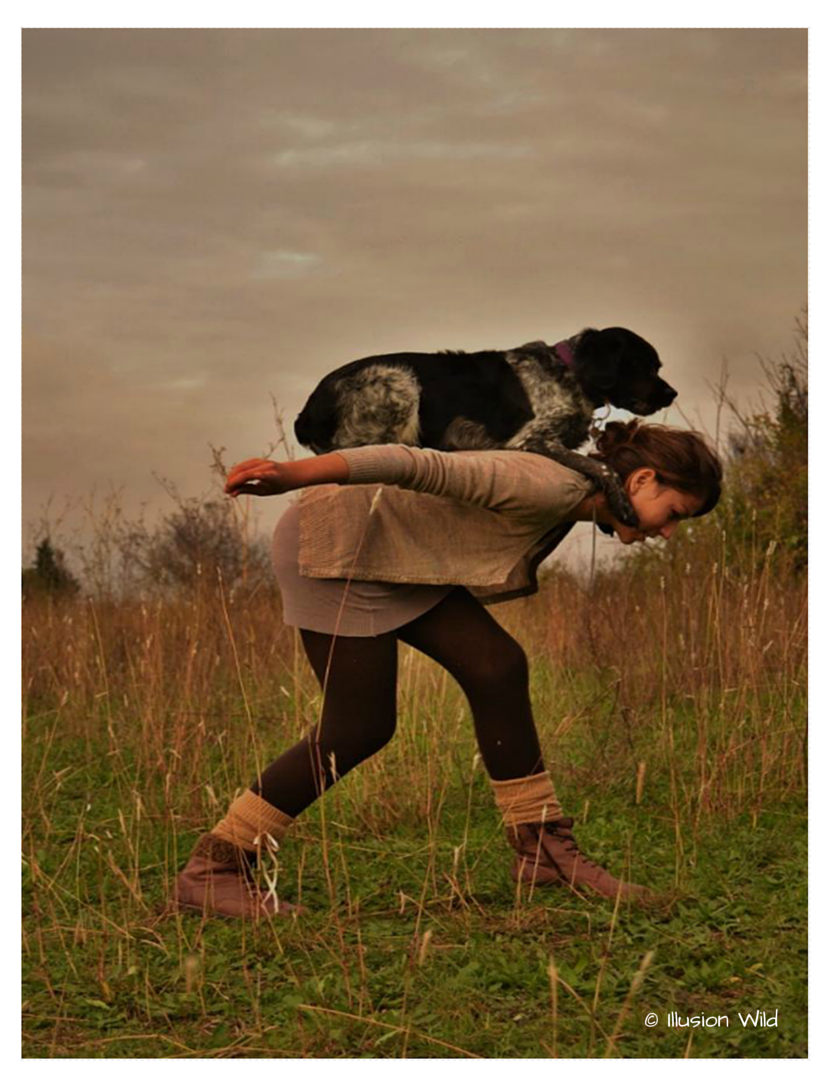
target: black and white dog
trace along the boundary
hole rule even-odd
[[[593,412],[607,403],[639,415],[649,415],[671,404],[677,392],[657,375],[661,365],[656,350],[640,336],[621,327],[601,330],[591,329],[550,346],[540,340],[508,351],[401,353],[375,356],[348,363],[324,377],[312,394],[294,424],[297,440],[317,453],[370,444],[400,443],[446,450],[506,448],[540,453],[589,476],[605,491],[616,518],[634,527],[638,520],[616,475],[599,462],[573,452],[588,438]]]

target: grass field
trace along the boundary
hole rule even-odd
[[[468,710],[453,683],[430,662],[407,650],[402,659],[399,733],[390,747],[344,780],[300,820],[279,854],[278,891],[308,909],[301,918],[246,925],[167,911],[169,887],[199,833],[210,828],[261,766],[302,733],[319,711],[318,691],[271,594],[228,596],[211,588],[174,601],[31,600],[24,609],[24,1055],[31,1057],[308,1058],[802,1057],[806,1055],[806,820],[805,589],[767,563],[739,576],[710,553],[693,559],[681,547],[660,568],[610,572],[587,591],[563,572],[550,578],[538,596],[494,611],[529,649],[536,716],[548,764],[583,851],[609,868],[667,893],[664,905],[646,911],[548,889],[518,893],[508,877],[510,856],[474,746]],[[729,1017],[715,1026],[669,1026],[669,1013]],[[738,1016],[761,1010],[777,1024],[743,1026]]]

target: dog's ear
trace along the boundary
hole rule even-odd
[[[624,347],[622,337],[616,335],[616,329],[600,331],[595,329],[586,329],[580,336],[575,355],[575,367],[580,378],[589,384],[601,390],[611,389],[617,384]]]

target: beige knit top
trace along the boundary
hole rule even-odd
[[[340,451],[349,466],[349,484],[308,488],[300,498],[299,570],[302,576],[413,584],[465,585],[483,602],[495,602],[537,591],[536,569],[573,526],[567,515],[595,488],[587,478],[545,457],[530,453],[502,450],[447,452],[387,444]]]

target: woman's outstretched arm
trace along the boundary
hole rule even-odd
[[[349,476],[349,468],[345,458],[334,452],[297,461],[277,462],[256,458],[244,461],[231,467],[225,486],[225,492],[234,497],[240,494],[252,494],[263,496],[280,494],[314,485],[347,483]]]
[[[351,448],[293,462],[279,463],[258,459],[245,461],[231,469],[225,491],[232,495],[246,493],[262,495],[278,494],[304,487],[330,483],[347,484],[386,484],[449,498],[531,521],[559,520],[579,503],[592,488],[587,480],[547,458],[528,453],[500,450],[448,452],[397,445],[382,445]]]

